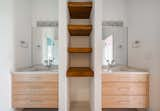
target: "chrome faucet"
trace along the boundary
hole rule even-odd
[[[49,58],[46,60],[45,61],[47,67],[51,67],[55,59],[56,58]]]
[[[113,59],[110,63],[110,61],[106,59],[107,64],[107,68],[108,70],[116,65],[115,59],[114,61]]]

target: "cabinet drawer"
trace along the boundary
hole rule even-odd
[[[27,89],[25,88],[29,89],[27,88],[32,89],[45,89],[52,88],[50,89],[54,88],[58,88],[58,83],[56,82],[14,82],[13,85],[13,89]]]
[[[103,108],[147,108],[148,106],[148,100],[147,96],[103,96],[102,100]]]
[[[40,94],[39,95],[33,94],[29,95],[15,95],[13,96],[13,100],[24,100],[22,101],[29,100],[41,101],[45,100],[43,101],[50,100],[48,101],[57,100],[57,95],[53,94],[44,95]]]
[[[12,89],[13,88],[12,92],[13,90],[13,94],[57,94],[58,90],[58,86],[57,82],[20,82],[20,83],[18,82],[14,82],[13,85]]]
[[[103,74],[102,77],[103,78],[102,81],[105,82],[117,82],[115,81],[124,82],[147,82],[149,77],[147,76],[149,75],[143,74],[138,74],[140,75],[136,74]]]
[[[40,94],[57,94],[58,96],[58,89],[54,88],[56,89],[21,89],[13,90],[12,94],[13,92],[13,95],[27,95]]]
[[[148,94],[148,84],[146,83],[139,83],[123,82],[103,82],[103,88],[101,89],[103,89],[102,93],[103,91],[103,96],[126,96],[130,95],[135,96],[147,96]]]
[[[31,81],[37,82],[35,81],[39,81],[43,82],[41,81],[45,82],[43,81],[51,82],[58,81],[58,75],[54,74],[14,74],[12,75],[12,79],[15,83],[16,81],[19,82],[26,82],[24,81],[28,82],[27,81],[33,82]]]
[[[46,100],[48,101],[42,101],[30,100],[22,101],[24,100],[20,100],[15,102],[14,102],[12,106],[15,108],[58,108],[58,106],[57,101],[52,101],[54,100],[50,101]]]
[[[16,108],[57,108],[58,106],[57,107],[58,102],[58,98],[57,94],[40,95],[33,94],[31,95],[14,95],[12,98],[13,102],[13,106]]]
[[[50,95],[44,96],[46,95],[32,96],[26,96],[22,95],[18,95],[14,97],[13,98],[14,103],[13,101],[13,107],[16,108],[58,108],[58,97],[56,96]]]

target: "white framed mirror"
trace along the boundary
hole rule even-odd
[[[112,63],[113,62],[115,62],[115,64],[120,65],[127,65],[128,63],[128,36],[127,38],[128,29],[127,27],[111,26],[105,26],[104,24],[102,34],[103,35],[102,39],[103,49],[103,53],[102,62],[103,66],[105,66]]]
[[[59,62],[58,53],[58,26],[50,27],[44,26],[46,27],[36,27],[32,28],[32,34],[33,32],[32,37],[32,65],[39,65],[50,66],[57,65],[58,67],[58,60]]]

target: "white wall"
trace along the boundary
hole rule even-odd
[[[32,26],[36,26],[36,21],[58,21],[58,1],[60,0],[32,0]]]
[[[151,83],[150,90],[150,111],[159,111],[160,109],[159,103],[160,97],[160,86],[159,88],[160,80],[160,74],[159,76],[160,70],[159,68],[160,64],[160,52],[159,47],[160,47],[159,43],[160,39],[159,38],[160,32],[158,31],[159,29],[160,24],[159,19],[160,21],[160,15],[158,10],[160,10],[160,1],[158,0],[129,0],[128,3],[128,18],[129,34],[128,32],[129,40],[129,65],[132,66],[147,69],[151,72],[150,79],[150,85]],[[132,46],[132,42],[136,40],[139,40],[141,43],[141,47],[137,48],[133,48]]]
[[[103,1],[103,5],[102,20],[105,21],[124,21],[124,24],[127,25],[127,11],[126,7],[127,9],[126,5],[127,7],[126,3],[127,3],[126,1],[128,0],[101,0]]]
[[[66,74],[68,67],[68,39],[69,41],[68,27],[67,29],[69,19],[67,3],[68,0],[58,0],[59,2],[59,9],[58,7],[59,11],[58,19],[59,23],[59,34],[58,32],[59,36],[59,59],[60,57],[59,64],[59,111],[69,111],[69,104],[70,106],[69,101],[70,103],[69,96],[69,89],[68,84],[69,84]]]
[[[58,0],[15,0],[15,21],[15,48],[16,54],[15,59],[16,63],[15,64],[16,68],[23,67],[25,67],[31,65],[31,42],[32,30],[32,26],[36,27],[36,22],[39,21],[58,21]],[[27,42],[28,46],[29,47],[25,48],[20,47],[20,41],[24,41]]]
[[[13,10],[14,12],[13,5],[13,0],[0,0],[0,53],[1,51],[0,58],[0,111],[11,111],[11,85],[10,74],[10,70],[13,69],[14,60],[13,49],[14,45],[13,44],[13,37],[14,33],[13,26]]]
[[[129,39],[129,63],[130,65],[134,65],[138,67],[144,68],[148,68],[151,66],[147,63],[151,63],[149,62],[152,61],[153,51],[155,50],[151,50],[154,48],[156,33],[156,25],[158,21],[156,21],[156,16],[157,12],[155,9],[156,2],[155,4],[154,1],[150,0],[144,0],[138,1],[136,0],[132,1],[130,0],[128,8],[128,17],[129,29],[128,33]],[[141,43],[141,47],[137,48],[132,48],[132,44],[134,40],[139,40]],[[137,62],[137,61],[141,61],[142,62]],[[138,56],[137,54],[138,52]]]
[[[90,79],[93,79],[91,78],[83,78],[79,77],[81,78],[71,78],[69,79],[70,83],[70,87],[69,85],[70,89],[70,101],[73,102],[82,102],[80,101],[84,102],[88,102],[90,97],[90,89],[91,85],[90,83]]]
[[[101,97],[101,66],[102,50],[101,46],[102,47],[100,43],[101,43],[101,38],[99,37],[102,37],[102,0],[93,0],[93,8],[91,18],[91,20],[93,27],[91,35],[91,45],[93,50],[92,53],[91,58],[91,62],[92,68],[94,72],[94,76],[91,82],[91,100],[90,105],[91,103],[91,111],[100,111],[102,110]]]

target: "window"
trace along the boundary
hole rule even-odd
[[[107,65],[109,61],[110,63],[113,59],[113,34],[112,34],[107,37],[106,38],[105,40],[104,38],[103,45],[104,45],[103,50],[103,54],[104,52],[103,57],[103,65]]]

